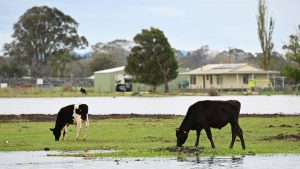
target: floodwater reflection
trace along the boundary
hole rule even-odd
[[[54,168],[65,168],[80,169],[84,168],[95,169],[99,168],[122,169],[133,169],[137,168],[150,169],[164,168],[181,169],[198,169],[202,168],[213,169],[225,169],[229,168],[238,169],[242,168],[245,169],[266,169],[275,168],[294,169],[298,169],[300,165],[300,154],[276,155],[263,155],[239,157],[204,157],[168,158],[103,158],[99,157],[95,158],[69,157],[51,156],[58,153],[54,151],[19,151],[17,152],[0,152],[0,164],[1,168],[6,169],[31,168],[53,169]]]
[[[294,169],[298,169],[300,165],[300,155],[298,154],[278,154],[276,155],[267,155],[247,156],[243,157],[239,156],[231,157],[201,157],[197,156],[194,158],[190,158],[190,157],[182,159],[183,158],[179,158],[178,161],[184,163],[185,168],[192,169],[198,169],[202,168],[209,169],[251,169],[255,168],[256,169],[266,169],[275,168]]]
[[[179,161],[183,162],[187,162],[190,163],[191,167],[186,167],[193,169],[199,168],[214,169],[231,168],[235,169],[236,168],[243,168],[243,157],[201,157],[197,156],[194,158],[190,158],[180,159]]]

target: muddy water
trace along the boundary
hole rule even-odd
[[[0,152],[0,164],[1,168],[6,169],[29,168],[45,168],[49,169],[64,168],[80,169],[84,168],[95,169],[99,168],[122,169],[132,169],[136,168],[151,169],[165,168],[180,169],[196,169],[200,168],[217,169],[225,169],[229,168],[240,169],[240,168],[247,169],[253,169],[251,168],[260,169],[280,168],[289,169],[298,169],[300,165],[300,155],[283,155],[261,156],[250,156],[233,158],[231,157],[217,157],[211,158],[207,157],[189,158],[180,159],[174,158],[93,158],[71,157],[66,157],[48,156],[48,154],[57,154],[57,152],[49,151],[50,152],[42,151],[33,151],[29,152]]]
[[[80,97],[58,98],[0,98],[0,114],[56,114],[60,108],[69,104],[81,103],[85,103],[89,105],[89,114],[128,114],[132,113],[141,114],[168,114],[185,115],[189,106],[197,101],[204,100],[238,100],[242,103],[241,113],[260,114],[272,114],[276,113],[291,114],[300,113],[299,105],[300,101],[300,96],[220,96],[216,97],[198,96],[179,96],[175,97]]]

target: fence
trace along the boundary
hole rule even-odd
[[[26,86],[35,86],[39,85],[44,86],[52,86],[54,87],[61,86],[65,84],[70,84],[74,86],[91,87],[95,86],[94,85],[94,81],[93,79],[83,78],[0,78],[0,84],[6,84],[11,87]]]

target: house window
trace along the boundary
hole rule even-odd
[[[221,75],[217,75],[217,84],[219,85],[223,84],[223,77]]]
[[[209,75],[210,77],[210,84],[213,84],[213,75]]]
[[[248,84],[249,76],[250,75],[246,74],[243,76],[243,84]]]
[[[196,83],[196,76],[195,75],[191,75],[190,78],[190,84],[195,85]]]
[[[209,75],[204,75],[206,76],[206,80],[209,80]]]

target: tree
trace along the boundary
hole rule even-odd
[[[266,3],[265,5],[265,0],[259,0],[258,9],[257,24],[258,22],[258,33],[259,37],[260,45],[262,49],[263,54],[262,61],[262,65],[265,70],[270,70],[271,68],[271,56],[272,50],[274,45],[272,41],[272,36],[274,28],[275,21],[274,20],[271,16],[270,20],[269,25],[267,25],[268,23],[266,16],[267,10]]]
[[[12,56],[22,57],[22,59],[29,67],[29,76],[41,76],[43,71],[42,70],[46,64],[49,59],[53,54],[62,53],[73,50],[75,48],[82,48],[88,45],[86,38],[77,34],[77,30],[78,24],[71,16],[65,14],[59,10],[55,8],[50,8],[46,6],[39,7],[33,7],[29,9],[19,18],[18,22],[13,25],[14,32],[12,36],[15,39],[11,43],[6,45],[8,49],[7,50],[9,55]]]
[[[300,82],[300,26],[299,24],[298,29],[299,29],[297,34],[295,35],[290,35],[290,40],[289,44],[283,46],[283,49],[287,49],[286,58],[291,62],[290,65],[285,65],[281,72],[282,74],[295,81],[296,82]]]
[[[102,53],[99,53],[95,54],[89,63],[90,64],[88,64],[92,74],[93,72],[97,71],[107,69],[119,66],[121,66],[122,65],[117,65],[117,62],[114,56],[110,54]]]
[[[92,75],[94,73],[90,71],[89,64],[90,59],[86,58],[75,58],[75,60],[69,64],[70,70],[70,74],[72,74],[74,78],[75,77],[87,77]]]
[[[52,70],[52,76],[55,77],[66,77],[70,75],[70,67],[68,67],[68,64],[72,62],[73,60],[72,56],[71,56],[67,53],[63,54],[57,54],[50,57],[50,61]]]
[[[148,84],[152,86],[153,92],[155,92],[157,86],[164,83],[164,92],[169,92],[168,81],[176,78],[178,74],[177,70],[178,68],[178,64],[175,58],[174,53],[167,39],[162,31],[158,29],[151,27],[149,30],[145,29],[142,30],[142,33],[138,34],[134,37],[134,42],[138,45],[131,49],[131,53],[127,59],[127,66],[125,67],[125,71],[130,74],[134,76],[136,81],[143,83]]]
[[[186,56],[181,58],[180,57],[179,63],[180,61],[180,66],[183,67],[193,69],[197,68],[204,65],[208,63],[209,62],[207,62],[210,55],[209,54],[209,46],[207,45],[203,46],[201,48],[194,51],[188,52]]]
[[[127,58],[130,52],[128,51],[127,51],[126,47],[130,46],[131,42],[124,40],[116,40],[106,43],[96,43],[96,44],[91,46],[92,48],[92,54],[93,56],[106,54],[104,55],[110,55],[115,63],[116,66],[122,66],[126,65]]]
[[[6,77],[4,78],[15,77],[22,77],[25,73],[25,68],[20,62],[20,61],[15,58],[0,57],[0,77]]]

